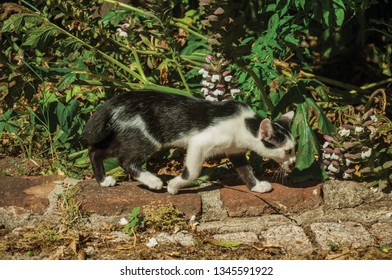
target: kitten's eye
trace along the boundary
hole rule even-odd
[[[292,149],[288,149],[290,150],[285,150],[285,154],[291,154],[292,153]]]

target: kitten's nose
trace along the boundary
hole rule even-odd
[[[296,161],[296,156],[294,156],[289,159],[290,165],[294,164]]]

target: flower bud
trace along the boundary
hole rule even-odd
[[[356,146],[357,145],[361,143],[358,142],[344,142],[343,145],[342,145],[345,150],[347,150]]]
[[[372,150],[371,148],[363,147],[365,148],[361,153],[361,158],[364,159],[369,158],[371,156]]]
[[[359,171],[362,173],[370,173],[371,172],[371,168],[370,167],[367,167],[363,168]]]
[[[341,159],[339,158],[341,157],[336,154],[334,152],[331,156],[332,161],[333,160],[336,160]]]
[[[339,129],[338,134],[342,137],[349,136],[351,131],[348,129],[344,128],[340,130]]]
[[[371,125],[375,122],[373,120],[369,120],[364,123],[363,124],[364,127],[366,127]]]
[[[369,118],[373,113],[374,109],[372,108],[366,112],[363,116],[362,119],[365,120]]]
[[[357,126],[356,128],[355,126],[355,131],[356,133],[360,133],[363,132],[364,128],[362,127]]]
[[[211,81],[214,82],[219,81],[221,77],[219,76],[221,75],[215,74],[213,76],[212,74]]]
[[[321,150],[326,153],[332,154],[333,152],[334,154],[334,150],[330,148],[322,148]]]
[[[328,135],[323,135],[323,137],[327,142],[331,142],[336,143],[336,140],[332,137]]]
[[[353,168],[349,169],[348,169],[344,172],[350,174],[355,172],[356,170]]]
[[[332,164],[330,164],[327,168],[327,170],[332,171],[330,172],[336,173],[340,170]]]
[[[352,125],[348,124],[345,124],[341,126],[344,128],[349,130],[353,130],[356,128]]]
[[[355,154],[345,153],[344,156],[346,158],[353,159],[357,159],[361,158],[361,154],[359,153]]]
[[[330,163],[333,165],[337,167],[339,167],[339,163],[336,161],[334,160]]]
[[[205,57],[205,59],[207,63],[211,63],[211,62],[214,58],[212,55],[208,54],[206,54]]]

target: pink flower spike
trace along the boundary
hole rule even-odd
[[[323,137],[326,141],[336,143],[336,140],[332,137],[328,135],[323,135]]]
[[[321,150],[326,153],[331,153],[329,154],[334,153],[334,150],[330,148],[322,148]]]
[[[224,76],[224,77],[230,74],[232,72],[229,70],[225,71],[221,74]]]
[[[205,59],[207,63],[211,63],[211,59],[212,61],[214,57],[212,55],[208,54],[206,54],[205,57]]]
[[[357,159],[361,158],[361,154],[359,153],[355,154],[345,153],[344,156],[345,158],[352,159]]]

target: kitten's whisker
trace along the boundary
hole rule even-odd
[[[279,176],[281,177],[281,181],[283,185],[287,180],[286,179],[286,177],[287,174],[285,166],[281,165],[280,164],[279,172]]]
[[[280,167],[273,173],[272,180],[274,182],[278,182],[279,180],[278,181],[279,177],[279,173]]]

